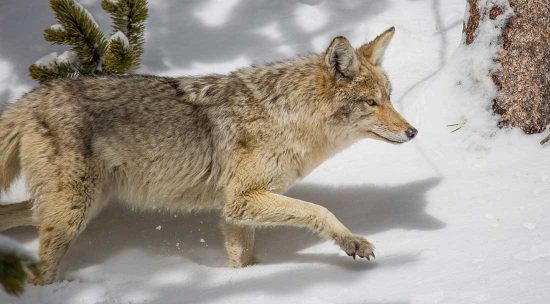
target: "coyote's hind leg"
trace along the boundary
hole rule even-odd
[[[58,191],[42,195],[38,206],[37,215],[39,227],[39,244],[40,270],[41,276],[34,279],[33,282],[40,285],[52,283],[56,278],[57,269],[62,258],[66,253],[69,247],[80,233],[85,227],[91,217],[91,212],[92,206],[95,202],[98,190],[84,183],[78,182],[72,185],[66,184]]]
[[[229,258],[229,264],[231,267],[238,268],[251,265],[255,263],[254,252],[255,232],[254,227],[245,225],[240,225],[226,221],[225,219],[221,219],[221,226],[225,239],[225,245]]]
[[[79,121],[68,120],[63,122],[63,128],[60,121],[54,121],[45,113],[36,115],[28,121],[21,137],[20,146],[21,167],[26,176],[29,190],[34,203],[34,218],[38,226],[39,240],[40,275],[32,279],[35,284],[48,284],[55,280],[59,263],[80,232],[84,230],[96,209],[100,207],[100,199],[104,182],[101,177],[99,168],[93,154],[90,135],[86,133],[88,129]]]

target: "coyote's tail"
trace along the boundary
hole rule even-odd
[[[0,113],[0,192],[6,191],[21,171],[21,167],[19,154],[20,146],[20,132],[21,132],[16,114],[9,109]]]
[[[20,157],[20,144],[21,130],[19,122],[21,119],[15,109],[8,109],[0,113],[0,193],[8,190],[13,181],[17,178],[21,170]],[[0,232],[13,227],[33,224],[32,215],[32,203],[29,201],[7,205],[0,204]]]
[[[33,205],[31,200],[21,202],[12,204],[4,205],[0,205],[0,232],[14,227],[25,226],[31,226],[36,224],[33,219],[33,213],[32,209]]]

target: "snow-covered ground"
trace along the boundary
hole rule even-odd
[[[357,46],[394,24],[397,31],[384,63],[394,87],[393,103],[420,131],[417,140],[400,146],[365,140],[324,163],[287,195],[323,204],[355,232],[367,236],[377,247],[376,262],[350,259],[333,244],[302,230],[287,228],[265,229],[258,233],[257,254],[261,264],[238,270],[225,267],[226,258],[215,214],[181,215],[134,213],[115,203],[108,207],[80,237],[60,267],[64,281],[44,287],[29,286],[25,295],[17,299],[0,292],[0,303],[386,303],[550,303],[550,150],[537,144],[543,135],[527,136],[516,130],[498,130],[488,110],[491,91],[483,74],[489,61],[486,50],[459,47],[466,0],[406,0],[280,1],[210,0],[206,1],[150,0],[150,16],[142,72],[169,75],[224,72],[249,64],[275,60],[309,51],[323,51],[334,35],[346,35]],[[5,0],[0,3],[0,100],[12,101],[35,84],[26,76],[27,66],[45,54],[63,49],[50,46],[41,38],[42,29],[55,23],[45,0]],[[34,250],[38,244],[32,228],[17,228],[5,233]],[[96,0],[80,1],[106,30],[110,22]],[[24,196],[23,185],[19,184],[6,199]]]

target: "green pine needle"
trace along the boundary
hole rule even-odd
[[[139,60],[143,52],[143,41],[145,26],[145,22],[148,16],[147,0],[103,0],[102,5],[103,9],[111,14],[112,26],[113,33],[120,31],[127,37],[130,44],[130,49],[132,54],[131,59],[131,63],[129,69],[136,69],[139,65]]]
[[[50,0],[50,5],[56,16],[58,23],[62,25],[65,33],[64,39],[60,42],[54,40],[50,42],[66,44],[71,46],[72,50],[76,52],[80,61],[81,65],[80,71],[84,74],[89,74],[101,68],[101,60],[106,51],[107,43],[103,33],[95,22],[82,7],[73,0]],[[47,36],[52,38],[54,30],[50,29],[45,31]],[[56,36],[54,38],[61,38]]]
[[[58,29],[48,28],[44,30],[44,39],[49,42],[51,42],[55,44],[63,44],[67,42],[69,38],[65,30],[61,29]]]
[[[110,40],[105,58],[104,67],[105,72],[109,73],[122,74],[133,68],[136,60],[135,56],[135,52],[129,47],[123,39],[119,37],[115,37]]]
[[[0,255],[0,285],[2,285],[6,293],[14,295],[19,295],[23,292],[28,276],[29,272],[35,275],[40,275],[36,264],[25,257],[12,253],[6,253],[2,252]]]
[[[29,67],[29,73],[32,78],[42,83],[46,82],[49,80],[60,78],[73,78],[77,77],[80,73],[75,67],[69,64],[65,63],[57,63],[51,66],[44,66],[33,64]]]
[[[80,75],[90,75],[107,73],[114,74],[120,74],[129,72],[138,68],[143,50],[145,23],[148,16],[147,0],[102,0],[102,8],[111,15],[113,34],[119,31],[127,37],[128,41],[120,37],[114,37],[110,39],[106,39],[104,34],[88,12],[74,0],[49,0],[52,9],[60,26],[53,26],[45,29],[44,34],[45,40],[54,44],[68,45],[76,53],[78,60],[77,66],[66,63],[58,63],[48,66],[41,66],[34,64],[29,67],[30,76],[41,83],[56,78],[76,77]]]

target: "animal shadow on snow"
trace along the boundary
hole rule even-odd
[[[166,212],[133,211],[119,203],[113,201],[98,217],[91,222],[72,247],[62,264],[62,273],[68,270],[74,270],[98,264],[126,250],[137,250],[160,255],[179,255],[196,263],[212,267],[225,267],[227,259],[224,249],[222,235],[218,225],[219,217],[218,213],[178,214],[170,214]],[[437,177],[395,186],[383,186],[365,185],[336,187],[312,184],[298,184],[287,193],[288,196],[316,203],[326,207],[338,217],[354,233],[366,236],[394,229],[417,230],[431,230],[443,228],[445,224],[425,212],[427,192],[441,181]],[[325,241],[302,228],[284,227],[272,227],[258,230],[256,252],[261,264],[293,262],[309,263],[320,262],[358,270],[371,267],[379,263],[356,262],[347,257],[338,256],[339,249],[335,246],[334,254],[298,253],[302,250]],[[16,228],[9,234],[20,240],[29,240],[36,234],[32,228]]]
[[[169,214],[165,212],[134,212],[120,204],[114,203],[107,207],[89,226],[76,243],[74,250],[78,256],[72,255],[69,259],[78,258],[72,263],[67,263],[72,268],[80,264],[94,264],[99,263],[120,251],[128,249],[144,250],[157,254],[176,254],[200,264],[213,267],[225,267],[227,259],[223,243],[223,237],[218,225],[220,216],[216,213],[180,214]],[[396,186],[376,186],[366,185],[337,187],[312,184],[298,184],[285,195],[319,204],[326,207],[332,212],[354,233],[366,236],[393,229],[418,230],[431,230],[443,228],[445,224],[424,212],[427,204],[425,193],[439,183],[439,179],[431,178]],[[347,257],[338,256],[339,249],[335,246],[334,254],[297,253],[302,250],[325,241],[303,228],[285,227],[259,229],[257,236],[256,254],[262,264],[293,262],[311,263],[316,262],[333,264],[347,268],[358,269],[372,267],[373,263],[363,263],[359,266]],[[88,253],[85,247],[101,249]]]
[[[219,215],[214,213],[187,214],[183,215],[158,212],[135,212],[117,202],[112,202],[88,227],[77,240],[63,261],[60,269],[62,276],[71,279],[67,274],[88,267],[103,265],[105,261],[131,251],[149,256],[178,256],[196,264],[211,268],[225,267],[227,260],[223,245],[223,237],[218,227]],[[287,293],[300,293],[308,286],[328,283],[344,287],[349,280],[349,271],[362,271],[378,267],[396,267],[415,261],[417,254],[412,252],[390,257],[379,256],[376,262],[355,261],[338,253],[339,249],[334,244],[334,253],[299,253],[305,249],[325,241],[303,229],[276,227],[259,230],[257,236],[257,255],[262,265],[292,263],[323,264],[334,267],[291,267],[285,267],[271,275],[240,280],[212,288],[205,285],[202,280],[209,275],[196,269],[191,281],[173,286],[156,287],[145,290],[157,300],[168,303],[173,299],[197,303],[221,299],[233,294],[256,292],[276,294],[283,290]],[[438,185],[441,179],[431,178],[395,186],[384,186],[364,185],[339,187],[301,183],[292,188],[286,195],[317,203],[328,208],[349,228],[355,233],[367,236],[394,229],[415,230],[431,230],[443,228],[446,224],[425,213],[427,192]],[[20,227],[7,232],[13,238],[29,240],[36,236],[34,229]],[[153,269],[158,266],[154,260],[142,259],[138,268]],[[151,265],[143,265],[144,261],[151,261]],[[134,292],[131,288],[120,292]]]
[[[307,201],[317,203],[327,208],[345,225],[354,233],[365,236],[368,240],[370,235],[394,229],[415,230],[433,230],[443,228],[446,224],[424,212],[427,204],[426,193],[440,182],[440,178],[431,178],[395,186],[383,186],[365,185],[334,187],[311,184],[302,184],[292,188],[286,195]],[[360,270],[371,267],[375,264],[365,262],[359,265],[347,257],[325,254],[316,254],[312,249],[305,253],[297,253],[300,251],[322,241],[318,237],[303,229],[283,228],[260,230],[257,248],[260,258],[266,257],[263,263],[300,262],[308,263],[316,262],[336,264],[343,267]]]

